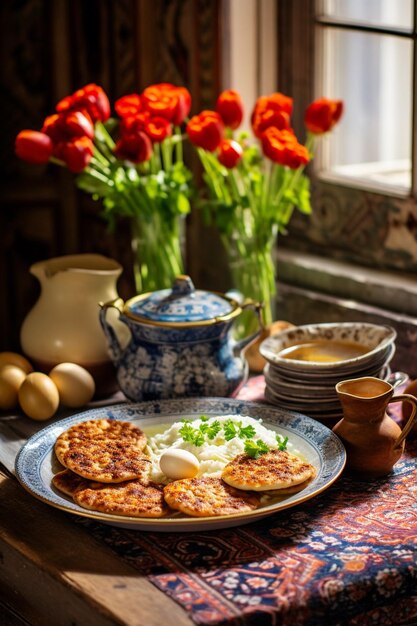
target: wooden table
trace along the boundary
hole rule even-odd
[[[181,607],[111,552],[107,547],[98,544],[84,529],[74,524],[70,516],[37,500],[23,490],[14,477],[2,468],[0,476],[0,601],[16,613],[35,626],[111,626],[115,625],[148,626],[168,624],[179,626],[190,626],[192,622]],[[2,615],[0,606],[0,626],[12,626],[12,615]]]

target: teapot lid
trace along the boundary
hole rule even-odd
[[[205,325],[222,321],[226,321],[240,312],[240,307],[237,302],[218,293],[200,290],[196,290],[190,276],[180,275],[175,279],[172,289],[166,289],[140,295],[128,301],[125,306],[125,311],[129,317],[152,324],[185,325]]]

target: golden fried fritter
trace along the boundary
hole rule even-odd
[[[150,461],[142,452],[146,442],[146,435],[138,428],[129,422],[104,419],[82,422],[73,426],[58,437],[55,446],[55,453],[61,464],[84,478],[109,483],[117,483],[132,479],[138,478],[144,481],[149,471]]]
[[[159,518],[169,514],[169,508],[164,499],[163,487],[154,483],[142,484],[138,479],[122,483],[106,485],[91,481],[88,486],[77,489],[73,495],[74,502],[84,508],[115,515],[128,516],[144,518]]]
[[[250,511],[256,509],[260,503],[259,496],[240,491],[224,483],[220,478],[212,477],[201,477],[199,478],[177,480],[165,486],[164,491],[165,500],[172,509],[178,510],[187,515],[198,517],[228,515]]]
[[[52,479],[52,484],[60,491],[67,495],[72,497],[75,492],[79,487],[88,485],[88,481],[70,470],[67,469],[54,475]]]
[[[316,472],[315,470],[310,478],[302,482],[292,486],[284,488],[269,490],[263,492],[264,495],[273,496],[282,496],[291,495],[299,492],[306,488],[312,481],[316,476]]]
[[[224,467],[221,478],[228,484],[238,489],[256,491],[265,491],[292,487],[304,482],[314,475],[315,469],[311,464],[286,451],[278,450],[271,450],[257,458],[253,458],[245,454],[239,455]]]

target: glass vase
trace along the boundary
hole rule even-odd
[[[172,287],[175,277],[184,273],[181,241],[182,227],[182,219],[178,217],[168,220],[155,211],[150,221],[138,217],[131,221],[133,240],[132,244],[135,261],[134,271],[136,288],[138,294]]]
[[[276,235],[271,233],[270,237],[261,240],[251,237],[236,236],[224,241],[230,271],[234,289],[241,293],[246,298],[250,298],[263,304],[262,315],[262,321],[265,326],[271,324],[275,318],[275,298],[276,294],[275,267],[273,252],[276,241]],[[242,313],[235,324],[234,332],[237,338],[242,338],[254,333],[259,327],[259,321],[256,315],[248,309]]]

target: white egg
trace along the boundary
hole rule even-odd
[[[67,362],[58,364],[50,371],[49,375],[58,389],[61,403],[66,406],[71,408],[75,408],[83,406],[91,400],[95,392],[95,383],[93,378],[89,372],[84,368],[74,363]]]
[[[165,476],[171,479],[176,480],[195,477],[198,473],[200,465],[199,461],[195,455],[188,451],[177,448],[171,448],[163,453],[160,458],[159,464],[161,470]]]

